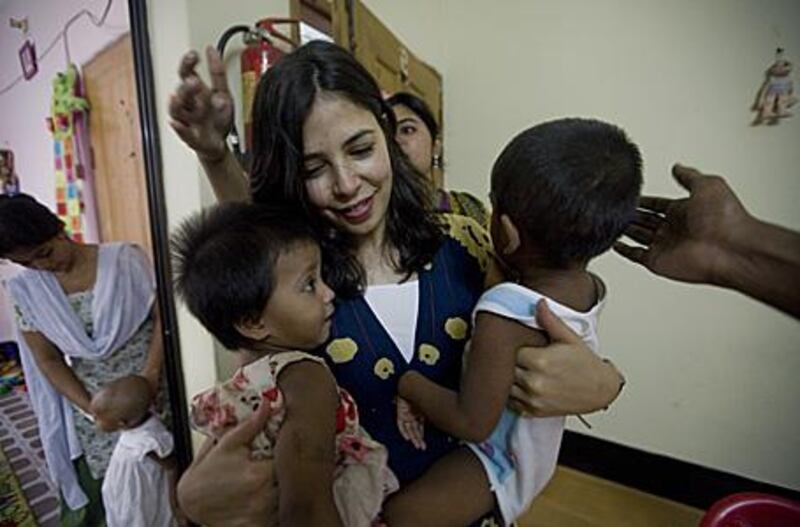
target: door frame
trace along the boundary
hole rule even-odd
[[[172,291],[168,225],[166,210],[166,198],[162,177],[162,162],[157,120],[154,80],[149,36],[146,0],[128,0],[130,28],[132,42],[143,155],[147,184],[148,206],[158,298],[162,322],[162,336],[164,347],[166,378],[171,412],[174,441],[174,450],[180,473],[191,463],[192,450],[185,390],[175,303]]]

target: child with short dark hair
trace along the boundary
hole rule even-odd
[[[564,417],[539,418],[522,416],[505,408],[513,381],[516,350],[522,346],[545,346],[549,340],[536,323],[536,312],[544,302],[597,353],[598,347],[597,318],[606,297],[603,282],[586,268],[591,259],[609,249],[634,216],[642,180],[640,151],[617,126],[589,119],[561,119],[536,126],[519,134],[506,146],[493,167],[491,179],[492,220],[491,231],[496,252],[511,281],[498,284],[484,292],[473,312],[474,331],[459,393],[442,388],[413,370],[404,374],[399,383],[399,394],[436,426],[453,435],[472,442],[470,448],[483,466],[488,484],[486,492],[492,492],[507,525],[523,513],[554,473],[564,425]],[[401,507],[406,499],[417,504],[421,518],[431,511],[425,508],[425,485],[419,483],[413,492],[404,492],[387,504],[387,517],[391,523],[395,506]],[[412,442],[419,443],[418,426],[409,425],[407,412],[398,414],[398,425]],[[465,477],[456,473],[475,469],[463,465],[452,465],[451,478],[457,481]]]
[[[90,407],[96,426],[105,432],[121,432],[112,454],[102,485],[102,493],[106,516],[106,522],[109,527],[128,527],[134,525],[144,525],[156,527],[172,527],[178,523],[179,514],[175,493],[177,478],[177,467],[173,453],[174,444],[172,434],[150,410],[152,401],[151,386],[146,378],[136,375],[129,375],[117,379],[103,386],[91,399]]]
[[[231,203],[205,210],[185,221],[171,241],[176,262],[176,289],[191,311],[224,346],[238,354],[241,366],[231,379],[192,398],[192,427],[216,439],[264,404],[269,404],[270,421],[253,443],[253,452],[275,458],[275,468],[279,483],[279,516],[281,525],[327,525],[370,526],[379,515],[385,495],[397,489],[397,481],[387,465],[387,450],[360,427],[355,402],[336,382],[321,357],[309,353],[329,339],[334,294],[322,279],[320,247],[305,220],[284,207]]]

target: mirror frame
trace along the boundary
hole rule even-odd
[[[180,344],[172,285],[166,200],[162,177],[162,163],[157,118],[153,71],[149,36],[146,0],[128,0],[130,29],[132,40],[142,146],[147,183],[147,194],[157,291],[162,323],[162,337],[164,345],[166,384],[169,396],[174,442],[174,450],[180,473],[191,463],[192,450],[180,348]]]

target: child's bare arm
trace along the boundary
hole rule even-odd
[[[279,523],[282,527],[299,526],[342,526],[333,495],[333,482],[335,463],[335,427],[338,396],[335,382],[331,374],[323,365],[310,361],[304,361],[287,366],[279,375],[278,384],[285,398],[286,418],[279,432],[275,450],[276,473],[279,486]]]
[[[140,374],[148,380],[153,398],[155,398],[158,392],[160,383],[161,373],[164,361],[164,352],[162,334],[162,327],[161,316],[158,301],[156,300],[152,308],[153,326],[153,330],[150,344],[148,350],[147,357],[143,368]]]
[[[476,318],[476,324],[471,343],[469,361],[458,393],[439,386],[419,373],[411,371],[402,376],[398,388],[399,394],[423,413],[435,426],[456,437],[477,443],[486,439],[496,425],[507,402],[513,381],[517,348],[524,346],[544,346],[548,341],[543,333],[492,313],[480,312]]]
[[[439,460],[418,479],[391,496],[384,505],[383,517],[390,527],[399,527],[428,525],[461,527],[472,524],[490,512],[494,505],[494,499],[484,468],[476,456],[465,446],[448,454]]]
[[[47,379],[59,393],[69,399],[72,403],[86,414],[91,416],[91,410],[90,406],[91,396],[83,382],[77,376],[71,367],[65,362],[64,355],[57,347],[40,332],[36,331],[23,331],[22,334],[38,367]]]

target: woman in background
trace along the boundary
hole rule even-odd
[[[438,182],[436,173],[442,171],[442,143],[439,134],[439,127],[431,111],[425,102],[415,95],[405,92],[398,92],[387,99],[395,114],[397,122],[395,138],[400,147],[409,159],[414,168],[434,184]],[[478,198],[466,192],[452,191],[436,188],[435,206],[438,211],[471,217],[484,227],[488,226],[489,215],[485,206]]]
[[[124,375],[141,374],[149,380],[153,394],[157,392],[163,355],[154,280],[149,262],[142,250],[132,244],[116,243],[96,245],[73,242],[66,234],[63,223],[47,208],[28,195],[18,194],[14,196],[0,196],[0,256],[26,268],[7,283],[14,306],[19,332],[18,344],[32,406],[36,415],[49,473],[59,490],[62,504],[61,526],[105,526],[105,515],[100,491],[103,478],[119,433],[105,433],[95,428],[90,408],[91,397],[106,383]]]

